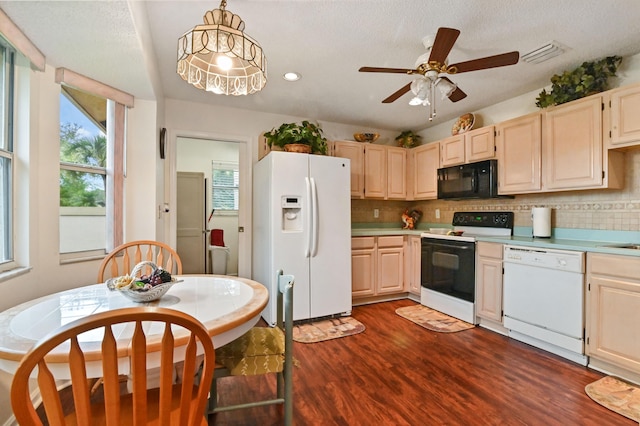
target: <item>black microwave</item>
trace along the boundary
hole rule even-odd
[[[437,173],[438,177],[438,199],[472,199],[493,198],[498,197],[497,166],[497,160],[493,159],[483,161],[438,169]]]

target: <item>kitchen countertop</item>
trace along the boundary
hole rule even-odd
[[[582,230],[570,230],[564,229],[554,230],[554,235],[559,235],[551,238],[532,238],[530,228],[516,228],[512,237],[490,237],[486,236],[476,237],[478,241],[517,245],[545,249],[572,250],[576,251],[593,252],[640,257],[640,250],[636,249],[606,247],[610,245],[638,244],[638,232],[612,231]],[[419,235],[428,232],[428,228],[411,230],[398,228],[382,227],[378,228],[372,227],[368,228],[352,228],[352,237],[365,236],[411,235]],[[449,226],[441,226],[442,228],[453,229]]]

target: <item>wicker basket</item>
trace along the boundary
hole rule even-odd
[[[285,151],[289,152],[306,153],[311,153],[311,146],[309,145],[303,144],[299,144],[295,143],[297,144],[288,144],[284,146]]]
[[[141,303],[154,301],[159,299],[166,294],[171,287],[175,284],[182,281],[174,278],[169,282],[156,285],[149,289],[134,288],[130,285],[119,289],[115,287],[115,282],[119,277],[107,279],[106,284],[111,291],[116,291],[135,302]],[[152,272],[159,268],[153,262],[145,261],[137,264],[133,269],[130,276],[135,277],[146,268],[151,270]]]

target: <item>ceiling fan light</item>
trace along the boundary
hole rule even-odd
[[[442,95],[442,99],[444,99],[450,97],[456,89],[457,85],[453,83],[448,80],[441,78],[439,78],[435,83]]]

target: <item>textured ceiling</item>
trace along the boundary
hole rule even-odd
[[[185,83],[175,72],[177,40],[184,32],[201,23],[204,13],[219,6],[217,1],[167,1],[93,1],[0,1],[0,6],[46,56],[49,64],[68,68],[144,99],[160,96],[176,99],[289,115],[316,120],[353,124],[367,128],[420,130],[495,103],[546,86],[552,74],[573,68],[582,62],[616,54],[624,57],[640,52],[640,3],[636,0],[486,0],[482,1],[388,0],[228,0],[227,10],[240,15],[246,24],[245,31],[263,46],[268,62],[268,83],[263,91],[247,97],[228,97],[199,91]],[[449,76],[469,96],[458,103],[437,99],[438,115],[432,123],[428,122],[426,108],[409,106],[409,93],[391,104],[381,104],[382,100],[410,81],[412,77],[400,74],[358,73],[360,66],[410,68],[425,50],[421,40],[445,26],[460,29],[461,33],[449,56],[450,63],[516,50],[523,54],[554,39],[569,48],[565,54],[538,65],[522,63],[511,66]],[[283,81],[282,73],[293,70],[302,74],[302,79],[294,83]]]

